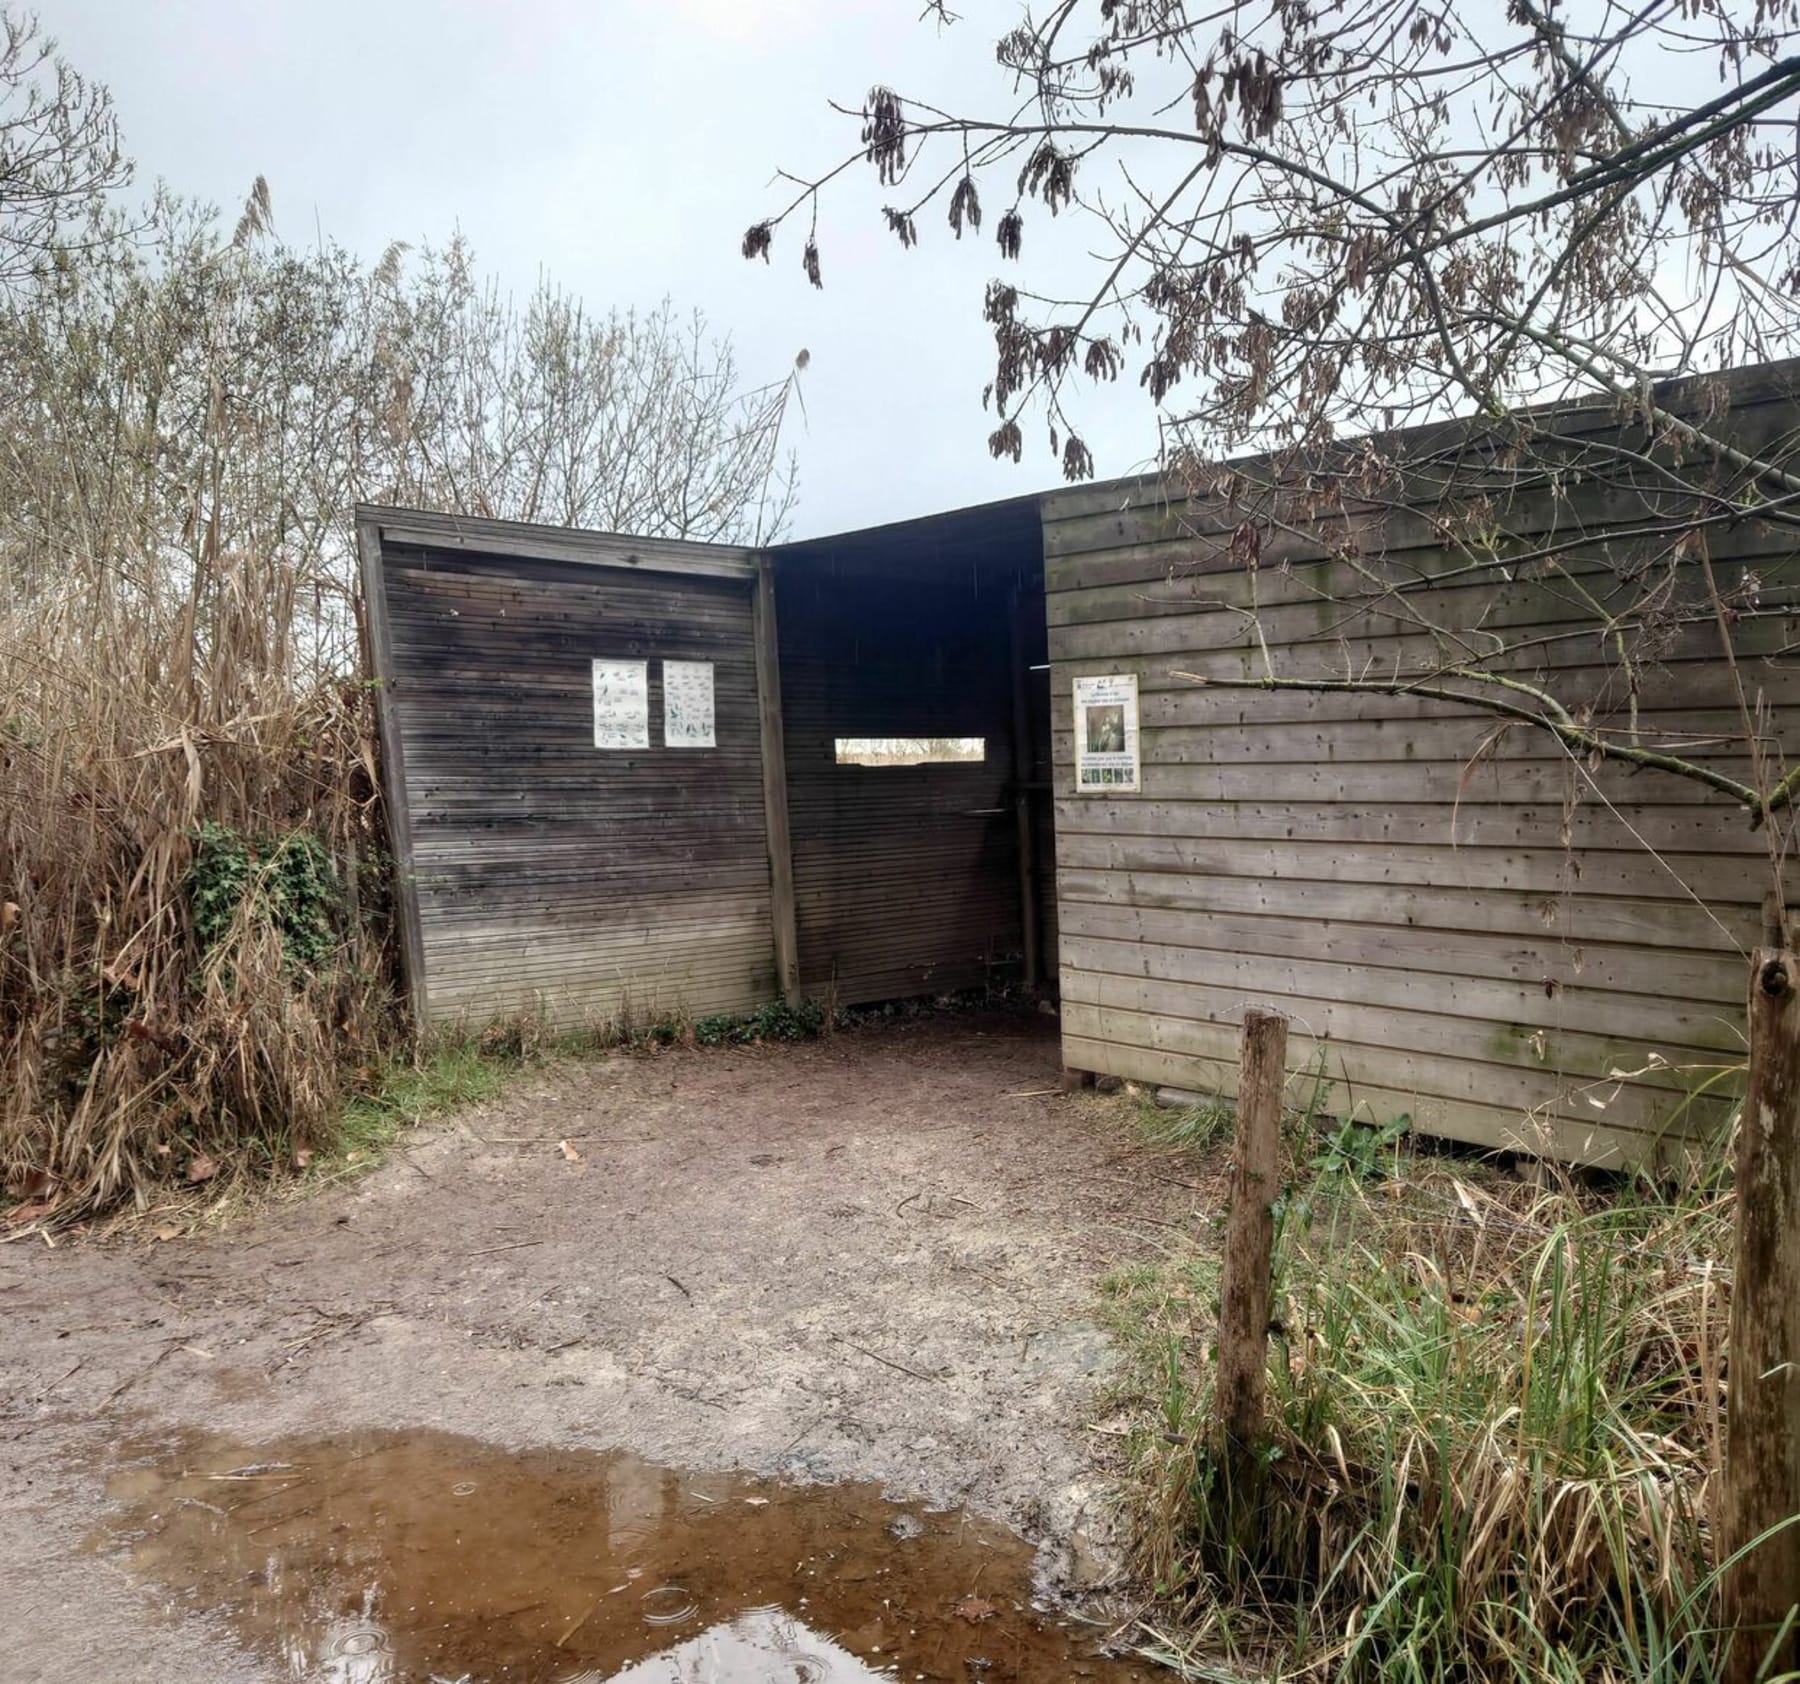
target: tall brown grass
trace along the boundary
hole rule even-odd
[[[327,243],[296,250],[274,237],[269,189],[259,181],[233,231],[205,211],[163,195],[139,218],[94,211],[88,238],[0,297],[0,1164],[12,1216],[57,1220],[302,1157],[341,1126],[342,1099],[402,1038],[392,961],[378,761],[353,578],[350,511],[362,500],[706,538],[758,539],[780,530],[794,490],[779,439],[794,376],[748,389],[726,343],[664,306],[647,314],[596,314],[545,281],[520,305],[478,277],[466,247],[388,252],[373,265]]]
[[[0,646],[0,1143],[8,1189],[31,1215],[75,1216],[173,1180],[206,1181],[227,1168],[289,1162],[328,1133],[346,1081],[383,1058],[395,1039],[378,772],[368,687],[317,670],[320,597],[303,595],[293,561],[243,551],[202,559],[180,590],[119,588],[106,563],[84,568],[73,554],[59,584],[10,616]],[[305,913],[318,936],[303,963],[283,933],[281,857],[295,843],[320,864]],[[210,929],[202,931],[195,906],[207,869],[215,871]]]

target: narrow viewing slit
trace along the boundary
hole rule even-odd
[[[981,737],[836,738],[835,758],[838,765],[878,766],[906,766],[947,763],[981,763],[985,757],[985,739]]]

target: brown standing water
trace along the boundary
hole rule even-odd
[[[256,1445],[196,1435],[146,1448],[109,1482],[116,1510],[94,1547],[127,1552],[132,1571],[161,1588],[170,1613],[226,1621],[241,1639],[305,1684],[702,1684],[853,1684],[880,1674],[899,1683],[1085,1680],[1124,1684],[1152,1670],[1100,1655],[1095,1630],[1033,1609],[1030,1547],[1016,1535],[963,1514],[889,1502],[871,1485],[805,1486],[662,1467],[619,1453],[511,1451],[441,1432],[369,1432]]]

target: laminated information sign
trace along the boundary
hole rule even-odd
[[[1076,678],[1073,686],[1076,781],[1077,793],[1115,793],[1140,790],[1140,764],[1137,676],[1129,674]]]
[[[645,749],[649,748],[647,662],[593,659],[594,745],[601,749]]]
[[[664,743],[668,748],[711,748],[716,746],[715,728],[714,669],[711,662],[665,660],[662,664],[664,703]]]

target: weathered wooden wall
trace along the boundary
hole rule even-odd
[[[1021,590],[1034,617],[1041,597],[1041,553],[1034,505],[997,514],[982,510],[777,551],[784,722],[801,974],[805,992],[847,1004],[936,993],[1015,979],[1019,973],[1022,927],[1013,751],[1012,612]],[[982,763],[871,767],[835,763],[837,737],[984,737]]]
[[[747,1010],[774,996],[773,954],[751,609],[752,562],[745,552],[375,511],[360,523],[372,631],[378,646],[390,795],[401,807],[402,896],[408,897],[415,1006],[431,1025],[539,1011],[559,1024]],[[598,656],[649,661],[651,747],[642,751],[599,750],[594,744],[591,663]],[[665,658],[715,663],[717,749],[663,748],[660,662]]]
[[[1355,588],[1329,554],[1335,531],[1273,533],[1254,574],[1231,551],[1236,515],[1150,480],[1054,494],[1045,500],[1046,575],[1056,718],[1056,837],[1065,1061],[1072,1067],[1212,1092],[1229,1091],[1243,1007],[1266,1002],[1293,1015],[1292,1067],[1321,1073],[1332,1113],[1405,1114],[1433,1134],[1602,1163],[1656,1157],[1663,1135],[1713,1127],[1721,1106],[1683,1100],[1710,1070],[1741,1055],[1745,967],[1771,877],[1765,838],[1720,798],[1664,773],[1589,772],[1529,727],[1496,735],[1491,715],[1412,698],[1209,690],[1177,675],[1245,676],[1263,670],[1247,610],[1253,603],[1278,670],[1326,675],[1413,658],[1431,646],[1410,614],[1554,637],[1523,661],[1606,713],[1624,701],[1593,637],[1557,639],[1576,615],[1569,589],[1524,583],[1493,600],[1446,584],[1410,604],[1347,610],[1328,601]],[[1071,681],[1114,671],[1140,676],[1143,759],[1141,794],[1074,795]],[[1682,634],[1641,700],[1646,732],[1741,730],[1734,685],[1710,628]],[[1787,656],[1796,622],[1772,618],[1736,632],[1748,685],[1771,705],[1773,734],[1800,709],[1800,674]],[[1794,600],[1790,556],[1766,535],[1715,533],[1712,549],[1728,588],[1750,568],[1765,579],[1764,604]],[[1364,551],[1444,567],[1430,514],[1403,511],[1365,519]],[[1744,424],[1767,432],[1792,424],[1791,398],[1748,395]],[[1570,516],[1546,504],[1504,512],[1510,531],[1552,531]],[[1624,600],[1615,578],[1577,547],[1569,563],[1602,600]]]
[[[537,1011],[560,1023],[746,1011],[778,997],[783,888],[791,876],[799,991],[849,1004],[1011,981],[1019,974],[1025,923],[1014,741],[1020,665],[1044,661],[1041,537],[1033,499],[750,555],[748,551],[369,509],[359,519],[413,989],[419,1018],[433,1024]],[[592,737],[591,660],[610,657],[649,662],[651,746],[645,751],[597,750]],[[716,669],[717,749],[661,747],[661,660],[710,660]],[[836,763],[837,737],[982,736],[988,748],[981,763],[872,767]],[[1048,784],[1049,730],[1044,674],[1022,675],[1026,781]],[[1033,796],[1039,918],[1053,913],[1054,880],[1046,787]],[[780,738],[779,773],[766,780],[762,743]],[[757,626],[770,679],[759,693]],[[788,872],[781,871],[780,817],[785,806]]]

